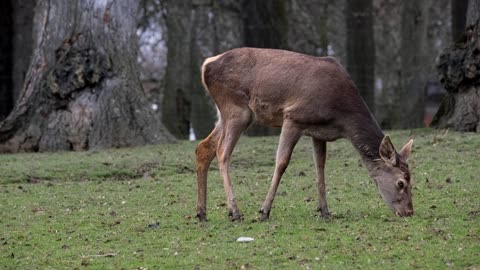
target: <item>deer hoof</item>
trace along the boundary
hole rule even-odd
[[[328,208],[324,208],[318,207],[317,210],[317,212],[320,212],[320,215],[322,218],[329,219],[331,218],[331,216],[328,210]]]
[[[270,211],[264,211],[263,209],[259,211],[260,215],[259,220],[262,221],[268,221],[269,219],[269,215]]]
[[[243,221],[243,216],[238,212],[231,212],[230,210],[229,214],[230,220],[233,221]]]
[[[196,217],[198,218],[200,222],[206,222],[207,220],[206,213],[202,212],[203,213],[197,213]]]

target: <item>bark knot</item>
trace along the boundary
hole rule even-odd
[[[59,99],[68,99],[76,92],[80,91],[87,87],[92,87],[99,83],[103,78],[108,77],[112,69],[112,65],[110,59],[94,48],[77,48],[73,45],[67,46],[62,45],[56,52],[56,61],[52,69],[46,75],[44,82],[45,88],[51,93]]]

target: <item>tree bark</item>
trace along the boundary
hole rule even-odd
[[[201,82],[201,65],[206,58],[236,47],[241,47],[243,43],[243,31],[241,13],[241,6],[239,1],[234,0],[222,1],[200,0],[193,0],[192,40],[191,55],[192,84],[191,88],[192,92],[191,96],[192,100],[191,124],[198,140],[207,137],[212,130],[217,119],[215,106],[205,90]]]
[[[480,0],[470,0],[467,18],[467,27],[462,36],[464,36],[444,52],[439,58],[437,68],[440,79],[440,81],[448,92],[432,122],[432,126],[439,128],[450,128],[460,131],[465,131],[480,132]]]
[[[410,128],[423,126],[425,90],[427,75],[427,71],[423,66],[426,61],[426,47],[428,15],[429,0],[422,1],[403,1],[401,39],[401,81],[394,112],[395,116],[395,120],[393,123],[393,128]]]
[[[245,45],[247,46],[263,48],[272,48],[287,49],[288,18],[287,16],[288,0],[251,0],[247,1],[244,1],[244,12],[246,16],[244,21],[245,25]]]
[[[192,31],[191,27],[192,17],[192,0],[169,0],[165,2],[166,12],[166,22],[168,30],[168,34],[167,45],[168,49],[167,56],[167,68],[165,78],[165,88],[163,100],[162,113],[163,122],[169,131],[176,137],[182,139],[188,138],[190,125],[191,105],[191,84],[192,80],[191,69],[191,49]]]
[[[13,65],[12,69],[13,91],[13,99],[15,104],[23,88],[23,84],[28,70],[33,51],[33,46],[34,42],[33,37],[33,24],[34,10],[37,0],[26,1],[10,0],[12,2],[13,12],[13,36],[12,40],[13,44]]]
[[[79,0],[72,1],[51,0],[38,2],[35,12],[34,25],[35,38],[34,51],[23,90],[14,109],[7,119],[0,123],[0,152],[37,151],[80,150],[131,146],[172,141],[172,137],[163,127],[158,117],[150,107],[141,88],[137,71],[136,54],[137,50],[136,21],[138,2],[134,0],[126,0],[121,2],[109,1]]]
[[[345,16],[346,20],[347,36],[346,42],[347,62],[346,66],[349,73],[359,90],[363,98],[372,112],[375,113],[375,100],[374,89],[375,67],[375,49],[373,25],[373,9],[372,0],[351,0],[346,2]]]
[[[465,29],[466,23],[467,12],[468,4],[469,0],[451,0],[451,23],[452,41],[455,42],[459,39],[460,39]]]
[[[467,26],[471,26],[470,27],[477,23],[477,22],[480,18],[480,1],[478,0],[469,0],[467,15]]]
[[[166,18],[168,30],[168,39],[167,44],[168,50],[165,92],[163,102],[163,121],[170,131],[178,138],[184,139],[188,138],[190,126],[194,131],[197,139],[205,138],[212,130],[216,119],[216,111],[201,82],[201,65],[206,58],[226,51],[233,48],[243,46],[243,23],[240,2],[235,0],[214,1],[210,0],[170,0],[165,2],[167,11]]]
[[[0,112],[0,121],[7,117],[13,107],[13,93],[12,88],[13,84],[12,77],[12,64],[13,60],[12,56],[13,52],[13,45],[11,41],[13,36],[13,19],[12,15],[13,9],[10,1],[2,1],[0,4],[0,33],[2,33],[2,38],[0,38]]]

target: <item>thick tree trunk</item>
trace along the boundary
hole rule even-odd
[[[460,39],[465,29],[468,4],[469,0],[451,0],[451,23],[452,41],[455,42],[459,39]]]
[[[12,77],[12,64],[13,60],[12,56],[13,52],[13,45],[11,41],[13,36],[13,19],[12,15],[13,9],[10,1],[2,1],[0,4],[0,33],[2,33],[2,37],[0,39],[0,110],[0,121],[7,117],[13,107],[13,93],[12,88],[13,84]]]
[[[0,123],[0,152],[35,151],[78,150],[130,146],[171,141],[172,137],[163,127],[158,117],[150,107],[141,88],[137,72],[136,55],[137,46],[136,29],[136,17],[138,2],[134,0],[127,0],[119,2],[111,1],[78,0],[73,1],[52,0],[39,2],[35,10],[34,27],[35,39],[34,52],[21,95],[14,109],[7,119]]]
[[[424,107],[425,89],[427,77],[427,71],[424,67],[426,52],[427,29],[429,0],[421,1],[404,1],[402,15],[402,29],[401,34],[402,38],[401,45],[401,84],[399,89],[395,106],[395,120],[393,123],[393,128],[405,128],[420,127],[424,125]]]
[[[192,31],[191,27],[192,17],[192,0],[169,0],[165,2],[166,10],[166,22],[168,30],[168,34],[167,45],[168,49],[167,58],[167,67],[165,79],[165,87],[163,100],[162,113],[163,122],[169,131],[178,138],[183,139],[188,138],[190,125],[191,105],[191,84],[192,80],[191,69],[191,49]]]
[[[349,73],[359,90],[363,98],[372,112],[375,112],[374,78],[375,76],[375,49],[373,25],[373,9],[372,0],[351,0],[346,3],[345,13],[347,34],[346,44],[347,54],[347,62],[346,66]]]
[[[452,128],[459,131],[467,131],[480,132],[480,0],[470,0],[467,22],[467,27],[462,38],[440,56],[437,68],[441,82],[444,86],[448,93],[444,99],[438,111],[433,120],[432,125],[438,128]]]
[[[287,37],[287,48],[290,50],[316,56],[324,56],[328,55],[329,37],[329,30],[332,30],[329,26],[329,20],[331,20],[332,14],[330,14],[329,9],[332,5],[332,0],[289,0],[287,10],[288,25],[292,25],[296,27],[287,27],[288,32]]]
[[[247,46],[263,48],[274,48],[287,49],[288,44],[287,40],[288,28],[288,0],[250,0],[248,1],[244,1],[244,13],[247,14],[244,21],[245,25],[245,45]]]
[[[467,26],[469,26],[471,27],[477,23],[477,22],[480,18],[480,1],[478,0],[469,0],[467,15]]]
[[[12,38],[13,46],[13,66],[12,70],[13,90],[13,97],[14,103],[17,101],[23,88],[23,84],[28,70],[33,50],[33,46],[34,42],[33,37],[33,25],[34,9],[37,1],[33,0],[25,1],[11,0],[13,9],[13,40]]]

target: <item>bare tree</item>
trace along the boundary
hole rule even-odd
[[[163,127],[158,116],[150,107],[141,88],[138,75],[136,59],[137,46],[136,29],[136,16],[138,9],[138,1],[128,0],[120,2],[110,1],[78,0],[72,1],[51,0],[53,1],[39,1],[35,11],[34,26],[35,39],[34,51],[24,86],[18,102],[9,117],[0,123],[0,151],[34,151],[79,150],[129,146],[172,141],[172,137]]]

